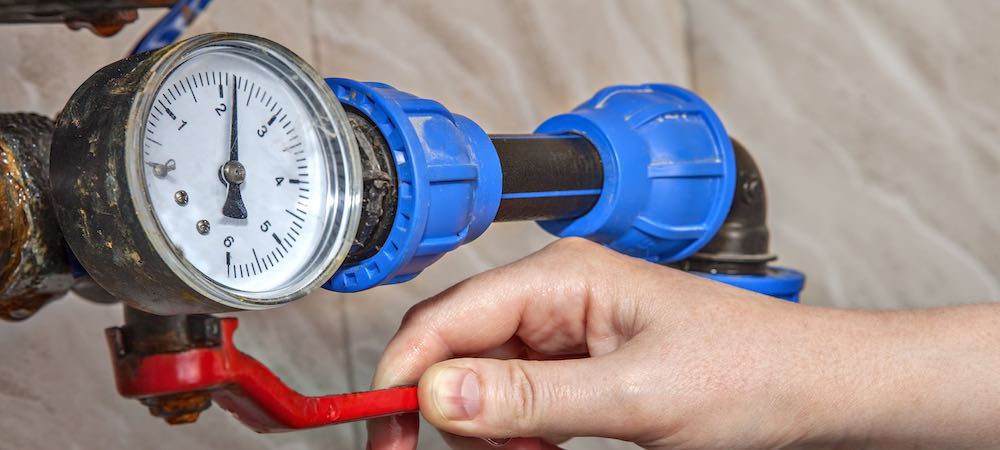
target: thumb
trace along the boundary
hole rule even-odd
[[[553,435],[625,438],[631,433],[627,410],[622,412],[622,405],[628,405],[627,392],[620,376],[622,365],[615,365],[609,355],[592,358],[552,361],[498,360],[475,358],[456,359],[436,364],[425,372],[419,384],[420,411],[430,423],[441,430],[463,436],[490,438],[549,436]]]

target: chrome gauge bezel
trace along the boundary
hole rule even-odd
[[[272,308],[303,297],[329,279],[346,257],[357,229],[360,214],[362,181],[358,152],[345,111],[323,79],[301,58],[278,44],[256,36],[227,33],[214,33],[197,36],[174,45],[150,67],[151,73],[145,85],[138,93],[129,113],[125,138],[125,170],[131,199],[138,219],[151,245],[177,278],[199,294],[229,308],[247,310]],[[172,72],[191,59],[213,51],[233,52],[252,59],[281,75],[308,109],[313,123],[322,133],[318,141],[324,153],[330,178],[324,193],[327,212],[322,228],[322,241],[300,273],[277,289],[264,292],[249,292],[222,285],[201,272],[185,259],[180,249],[171,242],[156,216],[148,190],[142,155],[147,118],[159,91]]]

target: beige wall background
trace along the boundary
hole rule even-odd
[[[716,107],[732,134],[745,142],[763,168],[770,197],[773,246],[784,264],[809,273],[804,303],[842,307],[899,308],[1000,300],[1000,144],[1000,35],[994,26],[1000,15],[1000,4],[986,0],[768,1],[551,1],[218,0],[187,34],[219,30],[245,32],[274,39],[311,61],[321,74],[387,82],[401,89],[438,100],[495,132],[527,131],[551,115],[566,111],[608,84],[654,81],[680,84],[697,90]],[[0,324],[0,448],[364,448],[364,427],[359,424],[277,435],[256,435],[218,409],[209,410],[197,424],[171,428],[147,415],[143,406],[117,397],[101,330],[121,322],[119,309],[66,298],[21,324]],[[407,307],[472,274],[510,262],[542,247],[552,239],[533,224],[500,224],[476,242],[449,255],[412,282],[347,296],[323,292],[279,310],[241,315],[240,345],[306,394],[366,389],[382,349]],[[56,26],[1,26],[0,34],[0,111],[57,112],[78,84],[103,65],[124,55],[157,15],[148,13],[119,35],[107,40]],[[634,448],[627,444],[597,439],[576,439],[566,445],[573,449]],[[435,431],[422,436],[420,448],[444,448]]]

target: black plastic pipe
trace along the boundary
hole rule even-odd
[[[490,135],[500,160],[503,180],[501,202],[495,222],[534,220],[550,220],[576,218],[586,213],[597,203],[603,184],[603,166],[597,149],[584,137],[569,134],[557,135],[532,134],[528,135]]]

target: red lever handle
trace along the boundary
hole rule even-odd
[[[172,396],[179,398],[188,393],[207,393],[214,401],[252,429],[259,432],[272,432],[316,427],[415,411],[419,410],[416,387],[404,387],[364,392],[312,397],[303,395],[290,388],[264,365],[235,347],[232,338],[239,321],[234,318],[221,319],[221,345],[178,352],[147,355],[132,355],[120,351],[120,342],[112,332],[108,333],[118,390],[124,397],[144,399]],[[175,422],[193,421],[197,416],[197,411],[192,418]]]

